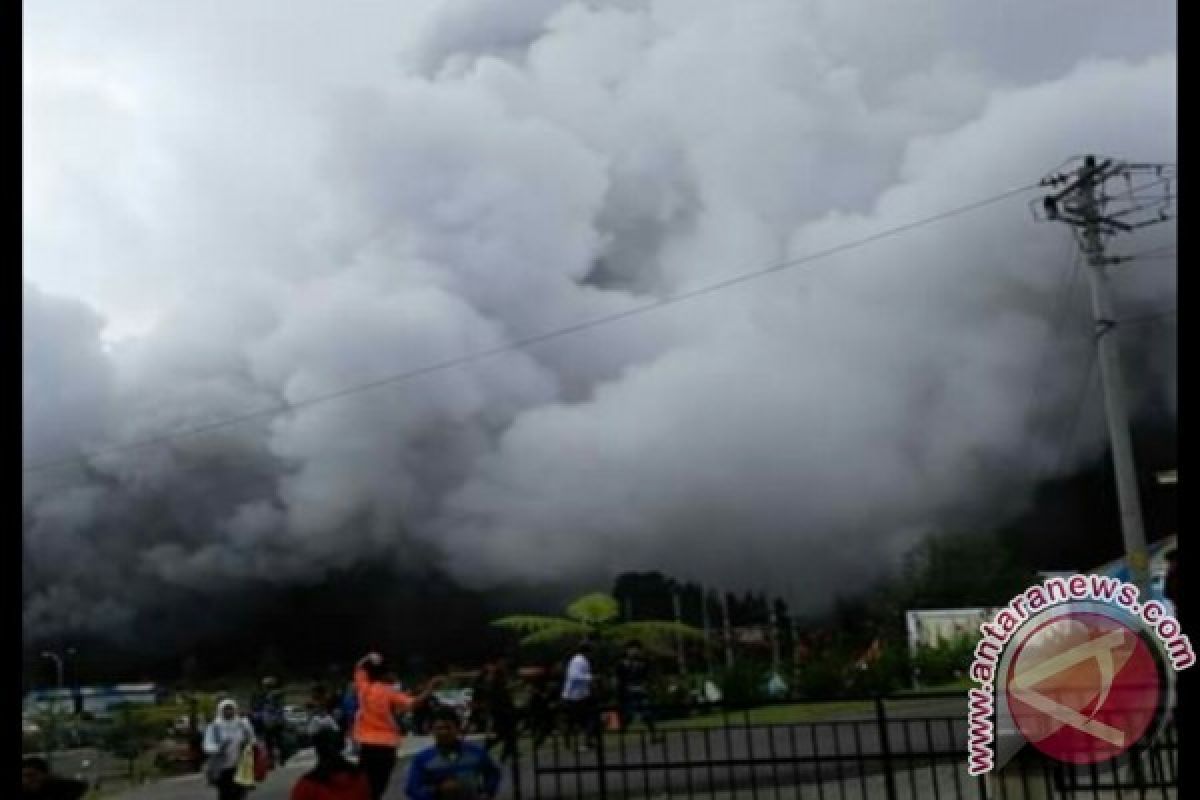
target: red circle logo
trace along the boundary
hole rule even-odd
[[[1043,753],[1057,760],[1079,764],[1095,763],[1112,759],[1129,749],[1144,736],[1157,715],[1163,695],[1156,657],[1136,631],[1118,620],[1097,612],[1071,612],[1047,621],[1031,631],[1017,649],[1008,670],[1006,690],[1012,717],[1021,734]]]

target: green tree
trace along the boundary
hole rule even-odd
[[[522,634],[521,645],[533,646],[589,637],[601,643],[620,644],[636,639],[642,642],[647,649],[664,655],[670,654],[676,637],[693,640],[703,640],[703,633],[691,626],[666,620],[642,620],[621,623],[619,606],[615,598],[605,593],[597,592],[578,597],[565,608],[565,616],[513,615],[493,621],[495,626]]]
[[[150,717],[133,706],[127,704],[118,708],[113,724],[106,734],[104,743],[105,749],[114,755],[127,761],[130,777],[135,778],[136,759],[151,748],[158,738],[158,728]]]
[[[964,635],[950,641],[942,640],[935,646],[919,645],[915,663],[921,684],[927,686],[953,682],[964,676],[971,662],[978,636]]]
[[[718,673],[717,682],[720,687],[724,704],[731,708],[749,708],[768,699],[765,687],[769,676],[767,667],[763,664],[745,660],[740,660],[730,669],[722,668]]]
[[[995,534],[956,533],[929,536],[907,555],[902,585],[907,608],[953,608],[998,605],[1006,602],[1031,582],[1034,572],[1021,564],[1011,544]]]

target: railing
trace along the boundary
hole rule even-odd
[[[582,800],[586,798],[657,798],[787,800],[809,797],[824,800],[993,798],[1100,797],[1175,798],[1177,780],[1177,750],[1172,727],[1164,739],[1104,766],[1073,767],[1026,755],[1013,764],[1018,781],[994,782],[967,774],[967,718],[964,692],[869,698],[851,703],[776,703],[737,711],[715,705],[653,709],[674,719],[660,724],[657,737],[640,724],[633,731],[591,730],[591,747],[581,750],[582,734],[572,739],[557,731],[534,748],[532,739],[523,739],[505,795],[522,800]]]

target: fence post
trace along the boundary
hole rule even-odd
[[[1056,793],[1048,774],[1046,762],[1034,751],[1031,745],[1026,745],[1006,764],[988,773],[984,776],[990,795],[1000,798],[1018,796],[1026,800],[1050,800]],[[1032,766],[1033,780],[1030,780],[1030,770]]]
[[[520,752],[521,746],[519,735],[516,744],[513,749],[512,754],[511,768],[514,800],[522,800],[520,773]]]
[[[877,722],[879,729],[881,754],[884,768],[884,775],[887,800],[896,800],[897,797],[889,737],[887,717],[882,696],[876,694],[874,701]]]
[[[598,783],[599,793],[600,800],[607,800],[606,765],[605,753],[606,749],[605,744],[605,737],[608,732],[603,709],[598,724],[598,734],[596,738],[597,750]]]

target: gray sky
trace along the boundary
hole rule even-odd
[[[1144,160],[1175,161],[1175,3],[783,0],[302,2],[25,2],[24,147],[24,459],[31,464],[319,394],[617,311],[1030,183],[1072,154],[1093,151]],[[604,580],[613,571],[654,567],[732,587],[759,583],[809,606],[887,562],[948,516],[975,510],[1016,463],[1019,485],[1058,459],[1061,444],[1038,434],[1037,422],[1067,414],[1081,383],[1087,340],[1049,330],[1070,249],[1065,229],[1035,224],[1020,199],[671,309],[386,389],[128,456],[89,457],[87,468],[33,475],[25,488],[26,624],[40,628],[119,624],[157,580],[212,587],[225,578],[310,579],[332,566],[368,558],[436,558],[472,586],[510,579]],[[1174,411],[1174,333],[1149,330],[1140,339],[1139,403]],[[1175,306],[1174,262],[1150,262],[1117,276],[1120,306],[1132,316]],[[1130,241],[1131,250],[1175,240],[1173,227]],[[1086,333],[1084,295],[1076,295],[1069,330]],[[1080,456],[1101,446],[1097,429],[1083,433]]]

